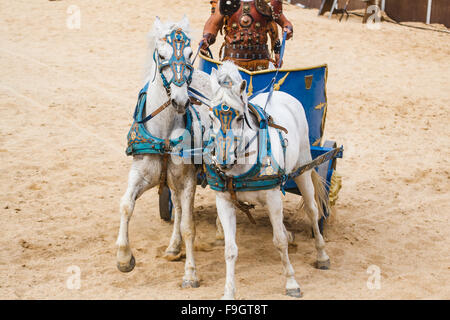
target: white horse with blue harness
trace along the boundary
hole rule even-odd
[[[226,281],[223,299],[233,299],[235,295],[234,269],[238,251],[235,239],[236,235],[236,208],[246,212],[254,205],[258,204],[268,209],[273,229],[273,241],[280,254],[286,278],[286,295],[300,297],[301,293],[300,288],[294,276],[294,270],[288,258],[288,234],[283,223],[283,205],[280,191],[288,178],[294,179],[303,197],[306,211],[312,223],[317,253],[317,268],[326,269],[330,266],[330,260],[325,250],[325,243],[319,229],[318,221],[323,209],[329,206],[325,187],[320,177],[312,168],[317,164],[312,161],[308,133],[308,125],[302,104],[289,94],[276,90],[268,102],[268,93],[259,94],[249,102],[247,101],[246,82],[240,75],[236,66],[226,61],[217,71],[213,69],[211,75],[212,96],[210,116],[212,122],[210,142],[205,151],[206,169],[208,183],[212,189],[216,190],[216,202],[218,213],[225,236]],[[266,106],[265,110],[259,106]],[[336,149],[333,153],[340,151]]]
[[[197,110],[190,102],[188,86],[193,83],[197,83],[196,87],[202,87],[204,92],[209,93],[209,76],[202,72],[194,72],[191,60],[193,54],[187,34],[189,23],[186,16],[179,24],[164,24],[157,18],[149,38],[149,45],[152,56],[145,87],[140,92],[134,115],[134,121],[128,135],[128,145],[126,154],[134,156],[128,179],[128,187],[120,203],[120,226],[118,238],[117,266],[121,272],[130,272],[135,266],[135,259],[130,248],[128,236],[128,225],[133,212],[136,200],[147,190],[159,184],[162,191],[166,184],[171,188],[174,208],[174,227],[169,246],[166,251],[167,256],[179,255],[182,238],[186,248],[186,261],[182,287],[199,287],[194,258],[194,248],[195,228],[192,211],[197,179],[198,164],[202,164],[202,154],[197,155],[197,159],[178,157],[180,150],[202,148],[202,123],[208,123],[207,108]]]

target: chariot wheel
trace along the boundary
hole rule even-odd
[[[171,199],[171,194],[170,190],[168,186],[164,186],[159,196],[159,210],[161,219],[165,221],[170,222],[172,217],[172,213],[173,205]]]

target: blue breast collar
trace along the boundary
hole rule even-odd
[[[249,109],[254,112],[260,121],[259,124],[260,129],[258,133],[258,154],[256,163],[246,173],[236,176],[229,176],[220,171],[213,165],[205,165],[207,182],[213,190],[224,192],[229,191],[230,185],[230,181],[234,191],[254,191],[272,189],[279,185],[281,185],[288,179],[284,169],[277,163],[272,154],[268,125],[268,116],[262,108],[256,105],[249,104]],[[283,150],[284,158],[286,151],[286,145],[280,129],[277,129]],[[208,144],[213,145],[212,138]]]
[[[170,153],[174,147],[175,147],[185,140],[194,143],[194,139],[187,139],[188,134],[193,138],[193,117],[190,108],[186,110],[185,117],[186,129],[183,135],[175,139],[168,140],[168,145],[166,145],[166,141],[161,138],[153,136],[146,128],[142,120],[144,115],[143,113],[146,105],[147,97],[147,92],[149,84],[148,82],[144,88],[140,91],[134,114],[134,120],[127,136],[128,144],[126,151],[126,155],[153,154],[161,154]],[[198,119],[200,119],[198,112],[192,106],[192,109]]]

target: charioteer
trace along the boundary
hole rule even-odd
[[[209,46],[215,43],[218,32],[224,33],[224,42],[221,47],[219,56],[222,61],[230,60],[237,65],[250,71],[256,71],[268,69],[271,63],[278,65],[280,57],[281,43],[279,37],[277,24],[281,26],[282,30],[287,33],[287,40],[293,37],[293,27],[291,23],[285,16],[282,9],[282,0],[211,0],[212,9],[210,17],[206,23],[204,28],[203,35],[202,52],[204,53]],[[268,45],[268,40],[269,36],[271,40],[270,51]]]

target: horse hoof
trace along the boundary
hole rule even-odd
[[[130,260],[128,264],[122,264],[118,262],[117,263],[117,267],[121,272],[126,273],[131,272],[135,267],[135,259],[133,255],[132,255]]]
[[[179,250],[178,252],[174,251],[166,251],[162,257],[168,261],[178,261],[182,259],[182,254]]]
[[[289,296],[297,298],[301,298],[302,296],[302,294],[300,288],[296,288],[294,289],[286,289],[286,295]]]
[[[183,280],[182,284],[182,288],[198,288],[200,285],[198,280]]]
[[[316,263],[317,269],[323,270],[327,270],[330,269],[330,259],[323,261],[317,261],[317,265]]]
[[[221,300],[235,300],[233,295],[225,295],[221,297]]]

